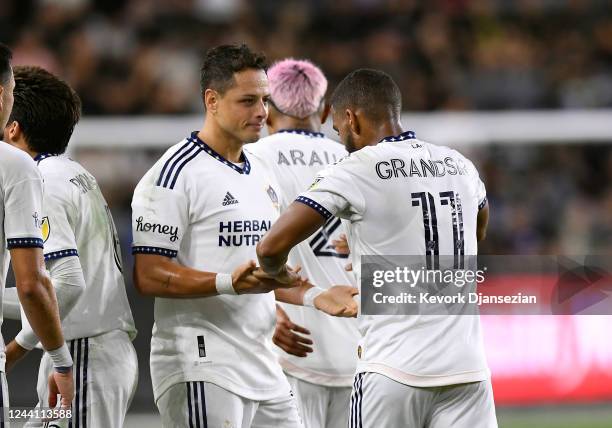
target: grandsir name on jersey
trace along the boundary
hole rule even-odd
[[[477,255],[476,227],[478,210],[486,203],[486,192],[478,173],[470,161],[455,150],[418,141],[410,131],[397,136],[386,138],[375,146],[365,147],[322,172],[308,191],[301,194],[297,200],[310,206],[327,218],[337,216],[351,221],[346,222],[354,270],[359,284],[361,271],[360,260],[361,255],[453,255],[458,251],[466,255]],[[485,357],[479,318],[475,316],[390,316],[386,315],[368,316],[360,315],[358,319],[362,336],[357,372],[377,372],[399,382],[418,387],[441,386],[485,380],[490,376]]]
[[[278,216],[279,193],[260,162],[251,156],[243,155],[241,164],[230,163],[194,134],[170,148],[145,175],[136,188],[132,205],[133,217],[133,253],[154,254],[174,258],[182,265],[207,272],[230,273],[240,264],[256,259],[256,244]],[[275,301],[273,293],[234,296],[226,295],[203,298],[179,299],[155,298],[155,321],[151,346],[151,372],[156,399],[172,385],[183,382],[200,381],[211,382],[238,395],[255,400],[271,399],[288,393],[289,385],[272,351],[272,339],[275,323]]]

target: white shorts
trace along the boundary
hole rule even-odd
[[[4,372],[0,372],[0,411],[3,413],[0,413],[0,428],[10,428],[10,422],[4,418],[4,407],[10,407],[9,400],[8,386],[5,374]]]
[[[72,406],[73,419],[54,421],[51,426],[77,428],[99,427],[118,428],[123,427],[124,419],[136,389],[138,380],[138,364],[135,350],[126,332],[115,330],[98,336],[67,341],[74,362],[73,373],[75,384],[75,394]],[[53,364],[47,353],[44,353],[40,364],[37,388],[39,402],[37,406],[48,407],[48,376],[54,372]],[[43,422],[29,421],[25,427],[44,427]]]
[[[301,380],[291,376],[286,375],[297,402],[300,415],[306,428],[344,428],[348,427],[349,407],[351,392],[351,387],[330,387],[318,385]]]
[[[156,403],[162,418],[162,427],[167,428],[303,428],[293,396],[288,396],[273,400],[261,401],[250,400],[232,393],[212,383],[200,381],[180,383],[176,384],[167,389],[159,398]]]
[[[497,424],[492,389],[490,381],[427,388],[413,387],[397,382],[377,373],[358,373],[355,378],[351,399],[349,428],[377,428],[382,427],[405,428],[497,428]]]

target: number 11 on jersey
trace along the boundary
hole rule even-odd
[[[425,234],[425,250],[427,269],[439,269],[439,242],[438,225],[436,212],[435,199],[431,193],[425,192],[416,192],[411,194],[412,198],[412,206],[421,206]],[[452,191],[439,192],[440,204],[444,206],[450,206],[452,218],[454,260],[454,269],[459,269],[464,268],[464,232],[461,199],[458,194]]]

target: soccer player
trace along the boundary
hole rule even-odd
[[[23,152],[0,141],[0,242],[0,262],[2,269],[0,280],[0,304],[2,300],[8,267],[10,261],[15,275],[17,292],[26,316],[46,351],[45,355],[50,361],[49,392],[48,406],[53,407],[57,406],[57,394],[61,395],[61,406],[66,409],[70,407],[74,392],[71,357],[62,333],[55,294],[50,280],[45,271],[42,249],[43,245],[41,230],[41,212],[43,193],[43,185],[41,175],[32,159]],[[15,84],[11,64],[11,51],[4,45],[0,44],[0,129],[4,129],[12,109],[13,101],[13,91]],[[5,352],[4,341],[0,341],[0,408],[9,407],[9,400],[5,372]],[[4,413],[0,417],[0,425],[8,426]],[[0,325],[3,320],[0,313]]]
[[[269,67],[270,107],[267,122],[270,135],[244,147],[247,152],[258,156],[275,177],[281,189],[280,206],[283,212],[298,195],[308,187],[322,168],[345,157],[347,153],[342,145],[325,137],[320,131],[330,109],[325,102],[327,81],[321,70],[310,62],[302,60],[286,59]],[[356,320],[331,317],[309,307],[280,304],[274,342],[287,352],[278,350],[279,359],[298,402],[302,418],[306,427],[346,427],[348,423],[348,409],[352,381],[355,371],[357,343],[359,336]],[[303,274],[312,282],[325,289],[337,284],[354,284],[354,276],[344,270],[346,256],[336,252],[332,244],[334,238],[339,238],[343,229],[339,218],[331,218],[308,242],[299,243],[290,255],[290,265],[301,266]],[[297,333],[310,333],[311,340]],[[313,296],[323,288],[311,290]]]
[[[354,270],[359,280],[361,274],[360,259],[361,255],[430,255],[477,254],[477,240],[484,238],[488,217],[488,210],[485,189],[473,164],[456,151],[417,140],[413,132],[403,130],[400,123],[401,95],[397,86],[389,76],[381,71],[362,69],[350,73],[334,91],[331,101],[334,126],[351,155],[320,174],[311,188],[305,192],[287,209],[260,243],[257,250],[262,269],[272,277],[284,266],[289,250],[335,216],[349,220],[347,230]],[[495,410],[478,317],[438,315],[418,316],[385,315],[369,316],[359,315],[358,322],[362,335],[351,403],[350,427],[413,427],[446,428],[496,427]]]
[[[297,409],[285,376],[272,350],[272,339],[275,323],[275,297],[271,290],[296,285],[292,290],[277,290],[277,295],[293,303],[303,303],[303,295],[312,286],[301,281],[296,273],[285,266],[277,281],[256,277],[255,246],[277,218],[279,199],[278,190],[263,164],[242,150],[243,144],[258,140],[267,116],[269,92],[263,56],[253,53],[247,46],[224,45],[209,50],[204,57],[201,73],[201,88],[205,111],[203,127],[169,149],[145,175],[136,188],[132,204],[136,286],[142,294],[155,296],[155,321],[151,346],[151,373],[155,399],[165,427],[301,427]],[[353,314],[340,297],[350,295],[341,289],[327,290],[314,302],[329,313]]]
[[[138,372],[136,352],[132,344],[136,332],[123,281],[121,255],[118,238],[109,208],[94,177],[79,164],[64,155],[74,128],[80,117],[81,102],[77,94],[64,82],[45,70],[37,67],[15,67],[15,102],[8,124],[4,130],[5,141],[29,154],[37,163],[45,184],[42,224],[44,244],[44,257],[56,292],[63,329],[70,346],[70,352],[76,363],[76,390],[72,421],[64,420],[62,426],[87,427],[121,427],[137,385]],[[7,346],[7,368],[37,345],[38,338],[22,316],[23,327],[16,339]],[[48,376],[53,371],[52,360],[44,354],[40,365],[37,388],[40,406],[44,407],[48,394]],[[41,426],[32,421],[28,426]]]

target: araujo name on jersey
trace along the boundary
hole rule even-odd
[[[142,216],[136,219],[136,231],[159,233],[157,234],[168,235],[171,242],[175,242],[178,238],[178,226],[173,226],[165,225],[154,223],[145,222]]]
[[[218,244],[220,247],[225,246],[253,246],[257,244],[263,236],[271,227],[271,220],[237,220],[235,221],[223,221],[219,222],[219,239]]]
[[[304,151],[296,149],[292,149],[287,152],[289,153],[278,152],[278,159],[277,161],[278,165],[292,165],[311,166],[318,165],[323,166],[337,161],[338,157],[333,153],[329,153],[324,151],[320,154],[313,150],[309,153],[305,153]]]
[[[409,165],[402,159],[391,159],[388,161],[381,161],[377,163],[375,168],[378,176],[382,179],[388,179],[402,177],[408,178],[413,177],[442,177],[447,174],[452,175],[465,175],[468,173],[465,163],[462,159],[455,159],[451,157],[445,157],[444,160],[439,160],[411,159]]]

